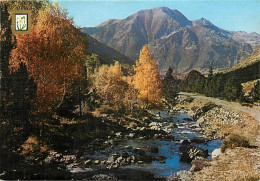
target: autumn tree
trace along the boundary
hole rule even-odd
[[[12,52],[10,67],[17,71],[19,63],[24,62],[27,67],[29,75],[33,78],[37,85],[37,98],[35,104],[38,113],[45,115],[47,113],[51,113],[60,106],[70,86],[74,80],[81,78],[83,60],[85,56],[85,43],[83,38],[79,29],[73,26],[73,20],[67,17],[67,12],[59,7],[57,3],[50,4],[45,8],[39,11],[36,24],[32,28],[30,34],[20,35],[16,35],[17,43],[16,47]]]
[[[162,85],[161,86],[161,81],[158,70],[158,66],[156,62],[154,57],[152,57],[150,53],[147,45],[145,45],[140,52],[140,56],[139,60],[136,63],[135,68],[134,68],[136,73],[134,76],[133,84],[134,86],[138,91],[139,92],[138,97],[145,105],[147,107],[153,108],[160,107],[162,103],[162,93],[161,89]]]
[[[125,91],[126,92],[128,88],[128,84],[125,79],[122,71],[119,62],[115,62],[115,64],[110,66],[106,65],[101,66],[98,71],[96,76],[95,83],[96,90],[103,100],[107,101],[107,103],[113,105],[117,108],[122,108],[125,95]]]

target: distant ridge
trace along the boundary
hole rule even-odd
[[[87,49],[86,51],[88,55],[91,55],[93,53],[97,54],[102,64],[110,64],[114,62],[115,60],[118,61],[123,64],[127,64],[131,65],[134,64],[134,61],[119,52],[118,52],[112,48],[106,45],[101,43],[89,35],[87,34],[85,34],[85,36],[87,40],[88,46],[87,44]]]

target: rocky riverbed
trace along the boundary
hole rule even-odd
[[[79,157],[75,155],[66,155],[55,152],[51,152],[45,161],[49,163],[54,162],[61,162],[65,164],[67,169],[72,175],[71,177],[76,179],[105,180],[116,180],[124,177],[128,178],[126,169],[131,173],[143,175],[141,179],[166,179],[167,177],[176,176],[179,171],[192,169],[197,170],[202,168],[202,165],[207,167],[206,161],[211,158],[209,154],[215,149],[220,147],[221,143],[221,140],[208,140],[206,136],[200,134],[201,128],[188,113],[187,109],[182,108],[180,109],[173,109],[166,111],[160,111],[160,114],[155,115],[154,119],[144,120],[144,126],[139,126],[137,125],[126,127],[125,131],[116,132],[112,135],[107,136],[107,139],[104,143],[103,149],[90,153],[84,154]],[[121,173],[125,176],[121,177],[118,170],[121,170]],[[201,161],[193,161],[200,159]]]

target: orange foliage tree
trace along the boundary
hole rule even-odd
[[[30,34],[20,35],[16,35],[17,42],[16,47],[11,53],[10,68],[17,71],[20,62],[24,62],[27,66],[29,74],[34,80],[37,85],[37,98],[35,101],[35,106],[38,114],[40,113],[44,114],[53,112],[60,105],[69,89],[69,87],[73,81],[81,78],[83,61],[85,54],[85,42],[79,29],[73,26],[73,20],[67,17],[67,12],[60,8],[57,3],[49,5],[45,8],[39,11],[37,22],[32,28]]]
[[[139,94],[138,95],[139,100],[140,100],[145,104],[146,108],[159,108],[162,104],[162,100],[161,81],[158,70],[158,65],[155,61],[155,58],[151,56],[147,45],[145,45],[140,52],[140,56],[138,61],[136,62],[135,71],[136,73],[133,78],[133,83],[134,87],[138,90]]]

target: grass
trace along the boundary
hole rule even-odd
[[[237,111],[234,109],[230,110],[237,113],[241,116],[244,121],[235,125],[227,124],[222,124],[213,120],[209,120],[211,124],[212,129],[208,128],[210,130],[217,130],[218,135],[227,139],[223,141],[223,145],[225,152],[221,154],[218,158],[213,159],[211,162],[212,166],[206,167],[200,171],[194,173],[194,181],[209,181],[213,180],[234,181],[254,181],[260,179],[260,171],[257,165],[259,160],[260,152],[260,147],[248,148],[235,146],[245,146],[254,145],[258,146],[256,140],[258,133],[259,126],[258,121],[248,114]],[[178,105],[179,107],[183,106],[190,109],[194,111],[208,102],[200,99],[194,99],[192,103],[183,105]],[[228,148],[234,148],[232,149],[226,149]]]
[[[226,149],[231,148],[229,149],[234,149],[236,147],[250,147],[250,145],[248,139],[246,137],[234,134],[232,134],[228,136],[223,142],[221,146],[221,151],[224,152],[225,152]]]

